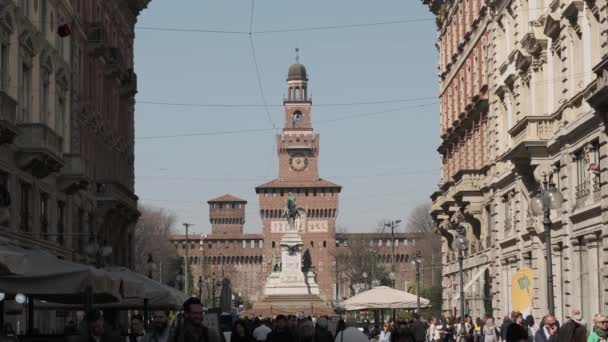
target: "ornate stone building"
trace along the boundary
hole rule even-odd
[[[304,250],[309,248],[322,299],[332,302],[336,297],[349,296],[347,281],[340,276],[336,277],[336,256],[340,249],[346,249],[348,241],[354,239],[366,239],[379,261],[390,269],[392,261],[392,236],[388,234],[336,234],[336,219],[338,212],[338,197],[342,187],[320,178],[318,167],[319,147],[319,135],[314,133],[311,113],[312,103],[308,95],[308,80],[305,66],[295,63],[289,69],[287,81],[288,95],[284,100],[285,114],[285,123],[282,134],[277,136],[277,150],[279,161],[278,178],[254,188],[259,197],[262,234],[243,234],[244,215],[246,202],[230,194],[208,201],[212,234],[201,237],[193,236],[189,238],[189,247],[183,234],[171,237],[180,255],[185,256],[185,249],[189,248],[189,262],[192,266],[194,289],[198,287],[199,275],[204,275],[206,288],[203,292],[204,296],[209,296],[210,291],[207,285],[219,280],[224,276],[231,279],[235,292],[250,300],[255,300],[261,297],[267,277],[270,273],[270,265],[273,255],[280,256],[280,241],[287,224],[283,214],[287,197],[291,192],[296,198],[298,207],[303,209],[300,218],[296,221],[304,244]],[[395,243],[396,287],[404,289],[413,282],[410,256],[414,254],[416,241],[420,236],[415,234],[395,233]]]
[[[112,247],[112,253],[105,258],[106,263],[130,266],[133,260],[132,228],[139,215],[134,187],[134,97],[137,90],[136,75],[133,68],[133,46],[135,22],[150,0],[76,0],[68,1],[0,0],[0,185],[10,197],[9,216],[1,224],[0,235],[25,246],[44,248],[62,258],[91,264],[95,258],[84,251],[91,240]]]
[[[464,227],[470,244],[464,262],[466,312],[476,317],[488,313],[501,318],[514,309],[511,296],[512,278],[517,269],[530,268],[534,275],[531,312],[537,319],[547,312],[545,242],[542,219],[532,215],[529,204],[544,180],[554,184],[564,196],[564,206],[551,212],[555,312],[562,322],[570,308],[579,308],[587,321],[597,312],[608,310],[608,256],[603,238],[606,234],[607,154],[605,116],[607,107],[608,9],[606,0],[452,0],[422,0],[435,15],[437,24],[441,90],[440,97],[442,176],[438,191],[433,194],[433,214],[443,239],[443,261],[444,313],[455,311],[459,300],[457,251],[451,248],[455,226]]]

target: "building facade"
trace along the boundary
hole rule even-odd
[[[137,90],[137,79],[133,67],[133,47],[135,23],[139,14],[150,0],[84,0],[60,1],[0,0],[0,183],[4,198],[10,198],[9,216],[1,222],[0,235],[27,247],[43,248],[64,259],[93,264],[97,258],[86,251],[91,242],[112,247],[112,253],[102,257],[104,263],[131,267],[133,260],[133,226],[139,215],[134,187],[134,97]]]
[[[541,218],[534,216],[530,208],[530,199],[544,187],[543,182],[560,190],[564,198],[562,207],[551,212],[552,259],[555,313],[562,323],[571,308],[581,309],[587,321],[597,312],[608,310],[608,256],[603,238],[606,233],[607,154],[605,117],[607,100],[608,8],[605,0],[578,1],[574,0],[460,0],[456,1],[422,0],[437,17],[441,94],[441,135],[442,177],[439,190],[433,194],[433,214],[442,237],[444,304],[444,312],[454,312],[459,305],[459,285],[458,252],[451,247],[456,227],[464,228],[470,244],[465,254],[464,267],[466,312],[476,317],[488,313],[501,318],[515,309],[511,292],[515,272],[529,268],[533,273],[530,305],[523,310],[539,318],[548,311],[545,236]]]
[[[254,302],[262,296],[266,280],[271,271],[273,256],[281,256],[280,241],[288,223],[283,216],[287,198],[290,193],[296,197],[297,205],[300,209],[300,216],[296,221],[305,248],[310,251],[316,280],[319,285],[321,298],[328,302],[350,295],[346,278],[336,274],[336,255],[348,247],[348,240],[361,239],[368,241],[379,262],[390,269],[393,262],[391,245],[394,237],[396,288],[406,289],[408,282],[412,285],[413,266],[409,257],[415,254],[415,245],[420,236],[416,234],[396,233],[393,238],[390,234],[352,234],[336,233],[336,221],[341,187],[320,177],[318,163],[320,147],[318,134],[314,133],[312,122],[312,103],[308,95],[308,79],[305,67],[301,64],[294,64],[289,68],[287,80],[287,96],[284,100],[285,114],[285,123],[282,134],[277,136],[277,150],[279,162],[278,178],[256,187],[260,206],[259,211],[262,221],[261,234],[243,234],[246,201],[231,195],[226,195],[208,201],[211,233],[202,237],[189,237],[187,243],[184,235],[175,235],[172,239],[180,255],[185,257],[187,248],[195,290],[202,274],[204,281],[199,285],[208,287],[201,291],[208,297],[213,291],[208,286],[227,276],[231,281],[235,292]]]

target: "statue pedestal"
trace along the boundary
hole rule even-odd
[[[282,266],[280,271],[271,273],[267,280],[263,295],[269,296],[274,295],[319,295],[319,287],[315,280],[315,274],[309,271],[306,275],[302,271],[302,250],[303,242],[300,236],[297,232],[287,232],[280,241]]]

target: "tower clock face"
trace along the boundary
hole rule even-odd
[[[305,155],[299,153],[291,155],[289,162],[291,168],[295,171],[301,171],[305,170],[308,165],[308,159]]]

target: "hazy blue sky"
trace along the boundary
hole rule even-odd
[[[343,186],[337,224],[351,232],[373,231],[379,220],[405,218],[413,207],[428,200],[439,179],[437,79],[434,21],[428,20],[407,23],[327,30],[296,31],[253,35],[263,88],[272,119],[279,127],[283,126],[282,98],[285,93],[287,68],[294,62],[294,47],[300,47],[300,60],[309,71],[309,88],[313,101],[313,124],[320,137],[321,146],[319,167],[321,176]],[[273,128],[263,108],[248,35],[155,30],[147,30],[142,28],[168,28],[249,31],[251,2],[243,0],[153,0],[140,17],[136,33],[135,56],[139,90],[136,109],[136,190],[141,203],[172,210],[181,222],[195,223],[196,231],[209,231],[207,200],[227,192],[248,200],[246,232],[261,232],[255,187],[277,176],[277,157],[273,130],[254,132],[155,139],[142,139],[153,136]],[[305,1],[257,0],[254,13],[254,31],[354,24],[433,18],[418,0],[311,0]],[[171,106],[141,103],[145,101],[208,104],[243,104],[257,106],[234,107]],[[414,98],[425,98],[415,101],[337,106],[322,106],[326,104],[406,100]]]

